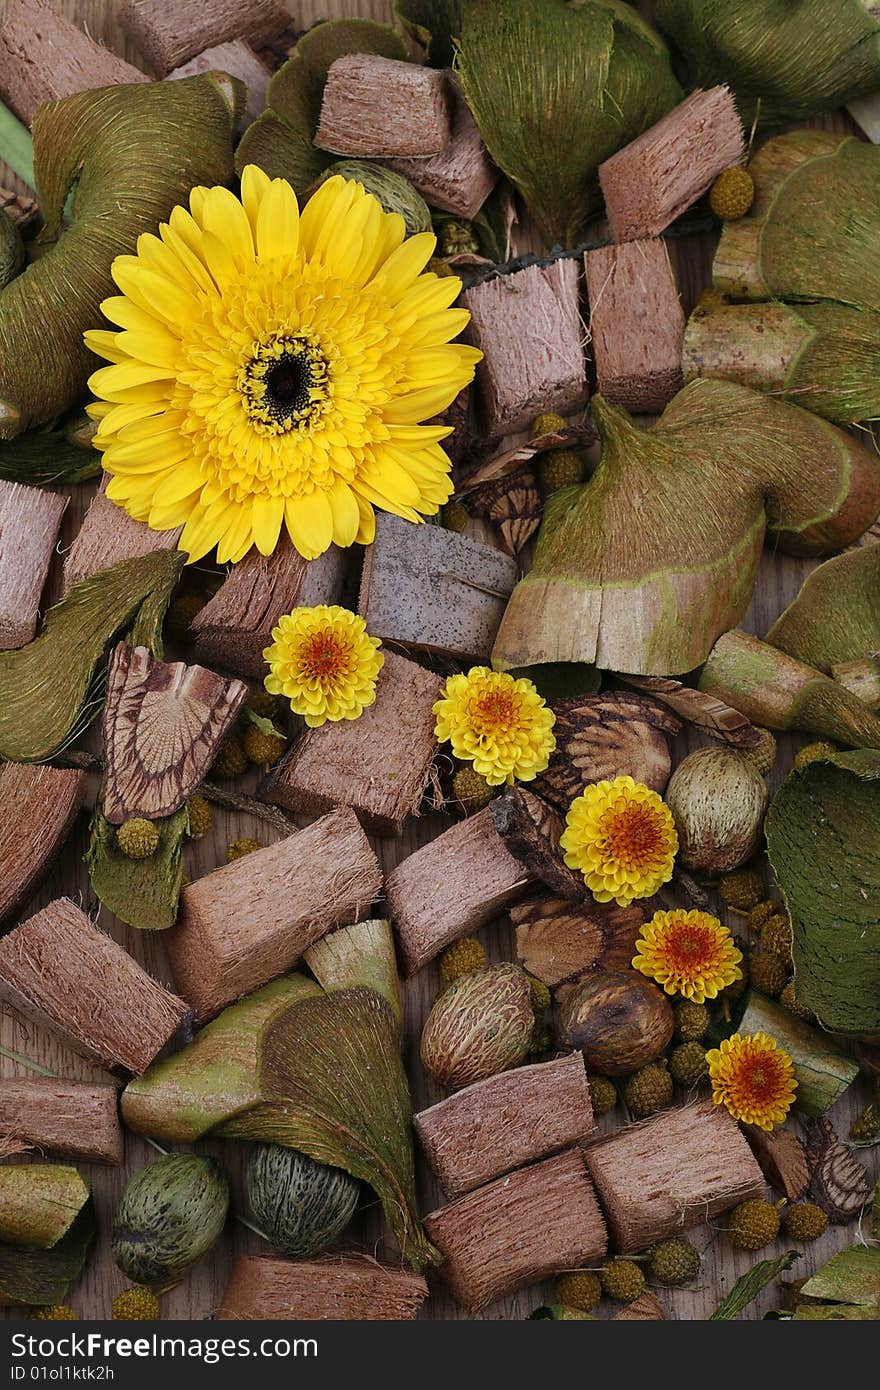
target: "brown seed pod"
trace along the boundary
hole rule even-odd
[[[589,1070],[604,1074],[619,1075],[639,1070],[659,1056],[672,1037],[674,1022],[673,1010],[666,996],[650,982],[632,971],[595,973],[568,996],[560,1014],[558,1029],[560,1044],[582,1050]]]
[[[421,1038],[421,1059],[426,1069],[443,1084],[456,1090],[517,1065],[527,1054],[532,1037],[534,1018],[528,977],[518,966],[508,963],[464,975],[450,985],[437,999],[426,1021]]]
[[[678,862],[686,868],[713,876],[733,870],[751,858],[758,846],[768,797],[766,784],[754,766],[741,754],[731,748],[702,748],[689,755],[676,767],[663,797],[674,817],[679,838]]]

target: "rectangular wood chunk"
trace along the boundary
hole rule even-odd
[[[488,661],[498,628],[517,577],[517,562],[497,549],[435,525],[419,526],[385,513],[377,514],[375,542],[366,548],[358,608],[371,635],[406,647],[416,655],[420,649],[465,661]]]
[[[599,166],[599,177],[613,239],[620,242],[657,236],[677,218],[705,194],[719,173],[742,160],[744,152],[744,134],[732,95],[725,85],[695,91],[653,126]]]
[[[226,865],[186,886],[181,893],[178,924],[165,936],[176,986],[201,1021],[230,1003],[289,970],[308,948],[334,926],[355,922],[375,900],[383,879],[378,861],[353,811],[342,807],[287,838]]]
[[[46,1155],[118,1165],[123,1162],[123,1138],[119,1119],[116,1088],[112,1086],[35,1076],[26,1078],[0,1078],[0,1141],[5,1136],[13,1136]]]
[[[35,891],[67,837],[85,797],[88,779],[85,771],[70,769],[60,769],[45,765],[6,763],[0,767],[0,911],[0,923],[11,917],[24,907]]]
[[[24,646],[36,635],[41,595],[57,540],[62,517],[67,505],[67,498],[50,491],[0,479],[0,650],[8,650]]]
[[[740,1129],[725,1109],[709,1100],[661,1111],[646,1120],[615,1131],[590,1146],[584,1155],[608,1220],[612,1241],[620,1254],[641,1252],[651,1243],[703,1223],[740,1202],[763,1195],[764,1177]]]
[[[191,625],[198,657],[212,667],[261,681],[267,670],[262,652],[271,641],[271,633],[279,618],[297,607],[337,603],[341,591],[346,553],[334,545],[313,562],[306,562],[284,535],[271,556],[263,556],[254,548],[233,567],[219,590],[194,618]]]
[[[271,39],[290,23],[290,14],[278,0],[206,0],[193,3],[189,0],[117,0],[120,23],[153,69],[163,77],[184,62],[210,47],[239,37],[258,43]]]
[[[490,159],[469,109],[457,86],[452,85],[452,132],[450,142],[439,154],[420,158],[392,158],[385,161],[390,168],[405,176],[432,207],[466,219],[474,218],[499,179],[499,172]]]
[[[449,144],[452,134],[450,85],[443,71],[370,53],[351,53],[337,58],[329,67],[314,144],[319,148],[341,155],[357,157],[428,156],[439,154]]]
[[[457,824],[398,864],[388,877],[385,888],[387,912],[395,928],[404,975],[411,975],[428,963],[453,939],[477,931],[524,895],[534,880],[529,871],[508,852],[496,830],[489,806]]]
[[[568,417],[587,405],[588,391],[583,343],[586,335],[579,302],[580,270],[576,261],[567,258],[545,268],[533,266],[486,281],[465,291],[461,300],[471,314],[470,338],[485,354],[476,371],[488,432],[501,435],[526,429],[540,412],[553,411]]]
[[[120,945],[98,929],[71,900],[61,897],[0,939],[0,1000],[34,1022],[53,1031],[74,1050],[111,1068],[121,1067],[139,1075],[191,1017],[186,1004],[148,975]]]
[[[206,49],[168,74],[169,80],[178,80],[208,72],[217,71],[225,72],[245,83],[247,91],[246,108],[242,124],[247,125],[254,121],[266,107],[267,88],[271,72],[249,45],[239,38]]]
[[[576,1052],[557,1060],[523,1067],[475,1083],[414,1116],[414,1124],[427,1159],[446,1196],[452,1199],[516,1168],[579,1142],[595,1128],[583,1054]]]
[[[182,528],[160,531],[153,530],[145,523],[134,520],[119,506],[106,497],[105,490],[109,477],[104,475],[100,489],[93,498],[77,535],[66,557],[63,574],[65,592],[81,581],[121,561],[176,547]]]
[[[219,1320],[336,1320],[345,1321],[413,1319],[429,1292],[424,1278],[403,1269],[386,1267],[363,1255],[355,1253],[309,1261],[240,1255],[235,1262],[215,1319]]]
[[[608,1247],[605,1223],[580,1149],[574,1148],[491,1182],[424,1218],[426,1233],[445,1258],[441,1270],[457,1302],[471,1313],[502,1296],[561,1272],[600,1262]]]
[[[302,815],[320,815],[338,805],[351,805],[371,830],[384,835],[399,832],[406,817],[418,812],[438,744],[434,734],[433,704],[439,699],[443,679],[387,649],[384,664],[377,681],[375,702],[356,720],[332,722],[306,732],[267,778],[259,792],[260,798]]]
[[[590,329],[599,392],[608,400],[635,413],[659,413],[683,386],[682,359],[685,318],[665,243],[660,237],[595,249],[584,256],[590,309]]]

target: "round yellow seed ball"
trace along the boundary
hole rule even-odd
[[[725,221],[736,220],[746,215],[753,203],[755,194],[754,184],[751,174],[741,166],[732,166],[719,174],[712,186],[709,199],[711,209],[716,216]]]

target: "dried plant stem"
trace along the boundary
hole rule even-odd
[[[0,147],[3,153],[3,161],[18,177],[32,189],[36,188],[33,159],[33,145],[30,133],[27,129],[3,103],[0,103]]]

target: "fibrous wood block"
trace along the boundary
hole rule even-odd
[[[116,1087],[62,1079],[34,1076],[26,1078],[0,1078],[0,1139],[11,1136],[47,1155],[118,1165],[123,1162],[123,1138],[119,1119]]]
[[[343,807],[276,843],[237,860],[186,886],[181,893],[179,922],[167,935],[170,964],[177,987],[200,1021],[291,968],[305,950],[334,926],[355,922],[373,902],[383,881],[379,864],[353,811]]]
[[[516,1168],[579,1142],[595,1127],[583,1055],[577,1051],[557,1060],[528,1066],[490,1077],[466,1088],[414,1116],[414,1124],[427,1159],[446,1196],[452,1199]]]
[[[695,91],[656,124],[599,166],[599,178],[614,241],[622,242],[657,236],[706,192],[719,173],[742,160],[744,152],[744,134],[733,98],[726,85]]]
[[[519,899],[534,881],[530,873],[505,847],[494,826],[490,806],[454,826],[398,864],[387,879],[385,890],[387,913],[395,927],[404,974],[410,976],[436,956],[450,941],[479,929]]]
[[[187,1005],[146,974],[125,950],[102,932],[68,899],[61,897],[0,939],[0,1000],[33,1021],[51,1030],[74,1050],[111,1068],[121,1067],[140,1075],[189,1018]]]
[[[3,0],[0,28],[0,97],[29,126],[39,105],[89,89],[149,80],[145,74],[95,42],[82,30],[58,13],[56,7],[46,0]]]
[[[465,291],[461,299],[472,316],[469,333],[474,344],[485,353],[476,370],[488,432],[501,435],[525,429],[540,412],[555,411],[567,417],[586,405],[588,393],[583,345],[586,334],[579,303],[580,273],[576,261],[565,258],[546,268],[534,266],[489,280]]]
[[[622,1255],[641,1251],[654,1242],[706,1221],[740,1202],[763,1195],[763,1174],[735,1121],[722,1106],[707,1101],[662,1111],[646,1120],[611,1133],[589,1147],[584,1155],[608,1220],[614,1246]]]
[[[247,686],[239,680],[224,678],[200,666],[157,661],[146,647],[132,648],[121,642],[114,650],[108,669],[107,689],[102,728],[105,757],[102,810],[107,820],[118,826],[131,817],[163,818],[179,810],[207,776],[223,738],[232,726],[247,695]]]
[[[260,790],[260,798],[302,815],[319,815],[340,804],[351,806],[374,832],[388,834],[400,831],[406,817],[418,812],[438,744],[434,732],[433,704],[440,698],[442,679],[389,650],[377,681],[375,702],[356,720],[332,722],[306,732],[268,777]]]
[[[207,49],[167,74],[170,81],[214,71],[223,71],[244,82],[247,90],[247,98],[243,124],[249,124],[261,114],[266,105],[266,92],[271,72],[261,59],[247,43],[240,39],[235,39]]]
[[[84,771],[39,765],[5,763],[0,768],[0,923],[10,918],[28,902],[66,839],[84,799],[87,785],[87,775]]]
[[[487,661],[509,597],[518,576],[515,561],[498,550],[435,525],[420,526],[385,513],[377,514],[375,542],[366,548],[358,608],[371,635],[402,645],[415,653],[422,650],[464,661]]]
[[[186,0],[120,0],[118,20],[153,69],[162,77],[204,50],[237,38],[263,42],[285,29],[290,22],[290,14],[278,0],[201,0],[196,4]]]
[[[0,479],[0,651],[23,646],[32,640],[36,632],[41,595],[57,539],[62,517],[67,505],[67,498],[55,493]]]
[[[510,919],[516,930],[516,954],[524,969],[541,980],[551,989],[575,983],[589,972],[596,970],[613,971],[629,968],[635,952],[635,942],[647,916],[638,902],[622,909],[613,903],[603,904],[591,899],[578,901],[541,891],[510,908]]]
[[[431,207],[468,219],[475,216],[498,181],[499,173],[490,158],[468,107],[457,86],[452,85],[452,124],[450,141],[439,154],[421,158],[393,158],[386,161],[389,167],[406,177]]]
[[[344,567],[344,552],[333,545],[315,561],[305,562],[285,535],[271,556],[263,556],[254,548],[233,568],[215,596],[200,611],[191,623],[197,656],[211,666],[261,681],[267,670],[262,652],[271,641],[272,630],[280,617],[297,607],[337,603],[341,590]]]
[[[450,84],[442,71],[375,54],[353,53],[338,58],[330,65],[324,90],[320,116],[314,142],[319,148],[341,155],[364,157],[423,156],[437,155],[448,146],[452,135]]]
[[[121,508],[107,498],[104,491],[109,478],[104,474],[100,491],[93,497],[80,529],[65,559],[63,575],[65,592],[79,582],[121,561],[176,547],[182,528],[155,532],[145,523],[134,520]]]
[[[428,1286],[422,1277],[404,1270],[386,1267],[365,1256],[354,1253],[311,1261],[296,1261],[267,1257],[241,1256],[236,1260],[216,1316],[217,1320],[333,1320],[348,1321],[413,1319],[428,1294]]]
[[[424,1218],[427,1235],[445,1257],[441,1270],[457,1302],[468,1311],[475,1311],[496,1298],[565,1270],[576,1269],[601,1260],[608,1246],[605,1223],[580,1149],[574,1148],[491,1182]]]
[[[599,248],[585,254],[585,266],[590,309],[590,330],[599,391],[606,399],[635,413],[659,413],[683,386],[682,359],[685,318],[665,243],[660,237]]]

